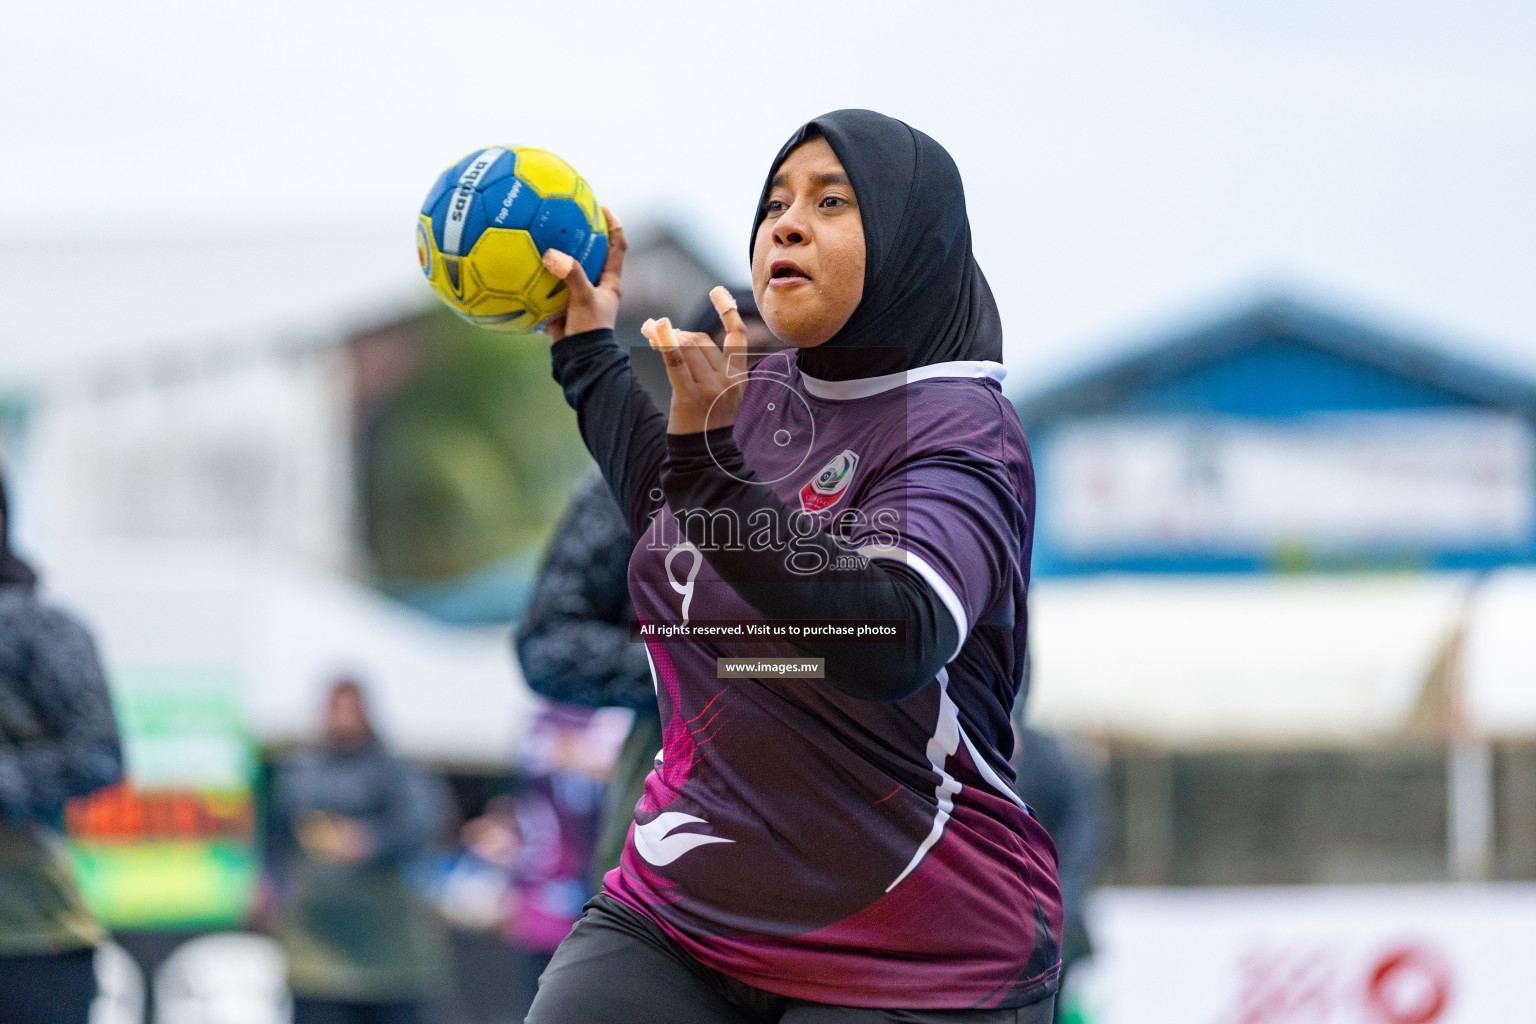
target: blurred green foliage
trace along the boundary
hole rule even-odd
[[[507,335],[482,330],[443,310],[424,314],[412,325],[425,341],[425,360],[419,373],[375,411],[365,429],[360,460],[363,531],[375,572],[387,585],[450,579],[541,546],[563,510],[577,478],[592,465],[578,433],[575,417],[549,373],[548,340],[541,335]]]

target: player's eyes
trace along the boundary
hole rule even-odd
[[[769,199],[763,204],[762,211],[764,215],[776,214],[781,213],[788,207],[781,200],[775,199]]]
[[[843,197],[835,195],[828,195],[822,199],[820,205],[827,208],[845,207],[850,205],[847,199]]]

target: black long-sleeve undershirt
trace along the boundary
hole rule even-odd
[[[794,513],[768,486],[758,483],[726,427],[708,434],[667,435],[664,418],[632,376],[627,357],[614,342],[611,329],[566,337],[552,347],[552,371],[577,415],[583,437],[637,537],[643,535],[662,495],[673,509],[730,510],[743,524],[762,511],[785,523]],[[955,652],[960,642],[957,623],[929,584],[907,566],[891,560],[869,560],[854,568],[830,568],[809,576],[794,573],[780,551],[714,550],[706,543],[706,517],[685,517],[680,523],[688,539],[698,546],[716,572],[765,618],[861,621],[900,620],[906,624],[902,642],[805,641],[794,646],[807,656],[823,658],[827,682],[849,696],[888,701],[902,699],[927,685]],[[850,552],[825,532],[799,539],[800,548],[819,547],[829,567]]]
[[[565,337],[552,346],[552,373],[577,417],[581,435],[625,518],[633,538],[643,537],[661,503],[661,469],[666,456],[665,419],[631,370],[628,355],[615,343],[612,329],[602,329]]]

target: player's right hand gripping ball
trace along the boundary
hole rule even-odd
[[[443,172],[428,194],[417,223],[417,251],[423,272],[440,298],[458,314],[473,323],[497,331],[526,332],[565,312],[569,298],[564,282],[543,268],[542,253],[552,247],[575,257],[593,282],[599,278],[608,249],[607,222],[588,184],[566,162],[548,151],[527,147],[491,147],[476,151]]]

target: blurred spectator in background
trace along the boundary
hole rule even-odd
[[[438,909],[447,920],[465,931],[504,933],[511,911],[512,877],[523,855],[523,841],[514,796],[503,793],[489,799],[482,814],[466,823],[460,833],[461,846],[449,859],[437,895]]]
[[[35,573],[9,547],[9,510],[4,483],[0,478],[0,1021],[34,1024],[86,1024],[96,992],[93,956],[105,933],[87,909],[78,891],[62,835],[63,802],[117,781],[123,773],[119,737],[101,665],[89,633],[69,615],[38,603]]]
[[[590,885],[600,891],[602,876],[617,867],[644,784],[663,742],[659,708],[643,643],[631,642],[630,625],[634,615],[627,588],[628,564],[634,545],[625,520],[600,475],[594,472],[578,489],[551,540],[528,613],[518,628],[515,644],[525,677],[533,690],[553,700],[590,707],[621,707],[635,710],[634,723],[614,763],[597,836]],[[762,355],[782,347],[763,323],[750,289],[732,289],[753,355]],[[718,344],[724,341],[724,329],[711,303],[705,301],[683,328],[710,334]],[[667,408],[666,396],[655,396],[658,407]]]
[[[629,713],[552,704],[540,714],[522,748],[519,780],[514,793],[491,800],[485,814],[466,825],[462,835],[469,853],[480,863],[503,865],[508,883],[503,895],[505,939],[516,953],[516,973],[507,1008],[512,1020],[522,1020],[536,992],[538,979],[556,947],[566,937],[594,890],[589,877],[604,794],[615,756],[632,719]]]
[[[1085,912],[1086,898],[1098,882],[1103,860],[1106,822],[1106,805],[1100,777],[1093,767],[1069,751],[1057,737],[1022,725],[1015,721],[1017,741],[1012,764],[1017,774],[1017,791],[1049,833],[1056,847],[1063,905],[1061,996],[1055,1001],[1058,1021],[1070,998],[1065,982],[1073,965],[1093,953]]]
[[[613,706],[633,709],[636,717],[614,765],[603,806],[588,883],[595,891],[603,874],[616,866],[646,778],[662,742],[660,714],[643,644],[630,642],[629,624],[633,614],[627,588],[627,570],[632,544],[628,527],[601,477],[594,472],[577,490],[550,543],[529,610],[519,627],[516,642],[525,677],[533,690],[551,699],[589,707]]]
[[[419,1005],[439,987],[447,953],[436,924],[407,881],[410,863],[428,850],[446,824],[447,793],[438,779],[391,756],[375,734],[362,690],[356,682],[342,678],[328,692],[322,747],[296,755],[281,766],[273,787],[269,830],[278,890],[277,934],[288,958],[289,983],[295,995],[293,1024],[406,1024],[420,1020]]]

